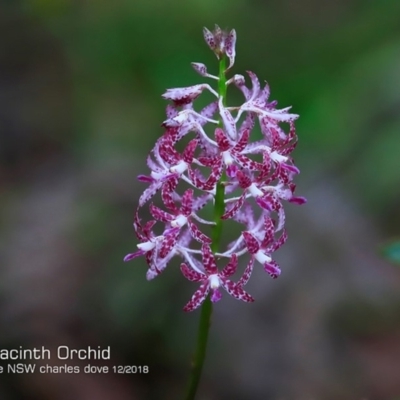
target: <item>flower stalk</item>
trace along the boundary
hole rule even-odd
[[[185,400],[192,400],[195,398],[200,380],[202,372],[204,362],[206,354],[208,338],[209,334],[209,329],[211,324],[212,308],[212,302],[208,297],[201,306],[201,310],[199,322],[198,333],[196,346],[196,350],[194,355],[192,367],[188,387],[186,394]]]
[[[208,297],[201,306],[201,311],[198,330],[198,336],[191,374],[189,382],[186,400],[194,400],[201,376],[206,353],[209,331],[211,325],[212,309],[212,303]],[[218,251],[221,238],[223,221],[221,218],[224,213],[225,205],[225,189],[223,181],[224,177],[222,176],[216,187],[216,192],[214,202],[214,220],[215,224],[213,227],[211,237],[212,238],[211,249],[214,254]],[[226,66],[225,57],[222,57],[219,63],[219,82],[218,80],[219,96],[226,100],[226,79],[225,70]]]

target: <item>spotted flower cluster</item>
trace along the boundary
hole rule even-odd
[[[166,119],[162,125],[165,129],[163,136],[158,139],[147,160],[150,175],[141,175],[137,178],[148,185],[140,197],[134,220],[134,228],[139,241],[138,250],[126,256],[125,262],[143,255],[148,265],[147,280],[152,279],[162,273],[173,257],[180,257],[183,261],[180,268],[184,277],[191,281],[199,282],[200,286],[183,310],[190,311],[199,307],[209,294],[213,303],[221,299],[221,288],[235,298],[249,303],[255,300],[243,289],[251,275],[255,264],[259,264],[273,278],[277,278],[282,271],[271,255],[286,242],[284,203],[289,202],[303,205],[306,199],[294,195],[295,189],[293,178],[299,171],[290,155],[297,143],[294,121],[299,117],[289,112],[290,108],[277,109],[277,101],[269,101],[270,91],[268,84],[261,88],[259,80],[253,72],[247,71],[251,87],[246,86],[245,76],[235,75],[228,80],[225,75],[235,62],[236,31],[224,32],[217,25],[212,32],[204,28],[205,41],[224,67],[217,77],[209,74],[205,65],[200,63],[192,63],[194,70],[203,77],[217,80],[218,91],[206,83],[180,88],[168,89],[162,97],[170,102],[166,109]],[[221,252],[212,252],[212,232],[217,224],[229,219],[239,224],[238,237]],[[226,88],[235,85],[242,93],[245,101],[239,106],[226,106]],[[217,201],[218,190],[223,187],[223,211],[218,220],[207,218]],[[216,99],[201,110],[196,110],[195,101],[205,91],[210,92]],[[239,257],[246,255],[251,257],[241,276],[235,283],[231,278],[237,270]],[[257,121],[262,134],[255,141],[252,132]],[[217,266],[217,260],[227,258],[226,266],[220,270]],[[147,222],[141,221],[141,215],[151,215]]]

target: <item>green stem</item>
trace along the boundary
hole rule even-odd
[[[200,379],[206,353],[207,344],[209,331],[209,327],[211,323],[212,303],[208,296],[201,308],[201,312],[199,324],[197,341],[196,350],[193,361],[191,375],[188,389],[187,394],[185,400],[193,400],[195,397]]]
[[[223,98],[223,103],[225,106],[226,102],[226,94],[227,90],[226,81],[226,77],[225,73],[226,67],[226,60],[225,56],[220,60],[219,67],[219,77],[218,86],[219,96]]]
[[[217,183],[215,199],[214,212],[214,220],[215,224],[213,228],[211,237],[212,239],[211,248],[214,253],[218,251],[221,236],[222,232],[222,221],[221,217],[224,213],[225,206],[224,201],[225,191],[225,187],[221,181]]]
[[[211,326],[212,302],[208,296],[202,305],[199,324],[197,341],[187,393],[185,400],[194,400],[200,380],[203,366],[205,358],[210,324]],[[211,236],[212,240],[211,248],[214,253],[218,252],[222,231],[222,221],[221,217],[224,213],[225,206],[224,201],[225,187],[222,181],[226,178],[223,175],[217,184],[215,197],[214,210],[214,224]],[[226,64],[226,58],[222,57],[219,64],[219,83],[218,81],[219,96],[223,98],[224,106],[226,102],[226,78],[225,74]],[[222,125],[222,121],[220,121],[220,126]]]

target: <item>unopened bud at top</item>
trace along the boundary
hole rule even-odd
[[[224,31],[216,24],[213,33],[204,27],[203,30],[204,38],[206,42],[210,48],[216,55],[219,60],[225,55],[229,58],[229,65],[227,69],[229,69],[233,66],[235,57],[236,31],[233,29],[229,32]]]

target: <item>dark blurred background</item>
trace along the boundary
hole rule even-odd
[[[261,81],[269,80],[272,96],[283,107],[293,104],[293,112],[301,115],[297,125],[299,145],[294,154],[300,173],[297,193],[309,198],[305,207],[287,206],[289,240],[277,256],[284,274],[275,282],[258,268],[247,288],[256,298],[255,305],[242,304],[226,297],[215,307],[208,354],[198,400],[241,400],[400,399],[400,270],[380,257],[379,248],[400,233],[400,2],[396,0],[289,0],[271,1],[249,0],[166,0],[158,2],[147,0],[0,0],[0,349],[66,345],[77,349],[89,346],[111,346],[111,362],[98,365],[149,365],[149,375],[0,374],[0,400],[179,399],[186,384],[199,313],[185,314],[181,310],[195,289],[172,265],[156,281],[145,281],[146,266],[141,258],[125,265],[121,259],[137,247],[132,225],[133,212],[144,186],[136,181],[138,173],[147,173],[145,157],[162,130],[165,103],[160,96],[166,88],[202,82],[190,66],[190,61],[205,62],[214,73],[218,63],[202,39],[202,26],[235,28],[238,36],[235,73],[256,72]],[[75,361],[71,364],[84,366],[88,363]]]

